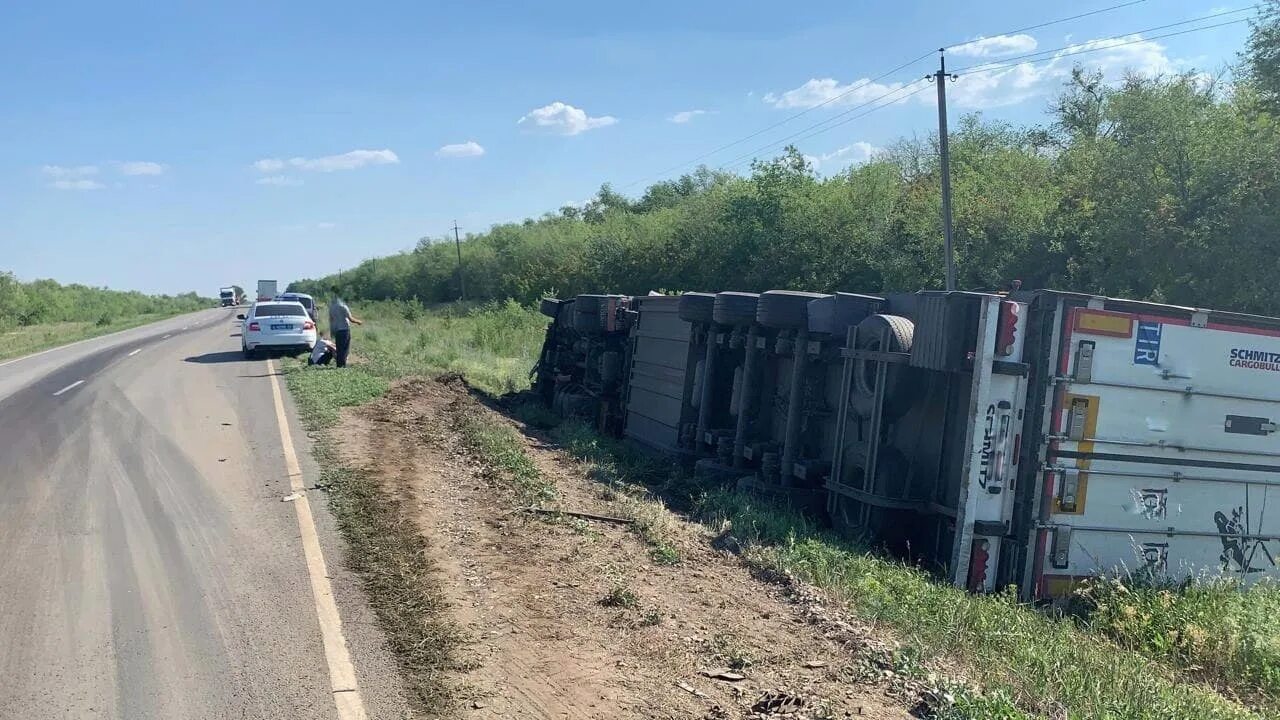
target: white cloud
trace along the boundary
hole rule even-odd
[[[275,175],[258,178],[254,183],[262,185],[285,186],[298,186],[303,184],[302,180],[297,178],[281,175]]]
[[[119,163],[119,170],[121,174],[128,176],[154,176],[163,174],[167,167],[161,163],[140,161],[131,161]]]
[[[1058,91],[1076,65],[1101,71],[1107,83],[1117,81],[1127,72],[1149,75],[1173,74],[1189,67],[1191,62],[1170,59],[1163,45],[1136,34],[1124,37],[1090,40],[1073,44],[1039,61],[1015,63],[995,61],[981,63],[975,72],[967,73],[960,67],[958,80],[948,84],[948,102],[962,109],[981,109],[1013,105]],[[798,87],[780,94],[768,93],[763,100],[779,109],[812,108],[830,101],[830,106],[861,105],[905,86],[901,83],[876,83],[864,79],[845,84],[831,78],[814,78]],[[960,53],[978,57],[992,57],[1036,48],[1036,41],[1029,36],[1013,35],[979,39],[961,46]],[[921,103],[936,104],[935,92],[923,92],[915,96]],[[890,103],[905,102],[906,92],[883,100]]]
[[[71,167],[54,165],[46,165],[42,167],[42,172],[47,176],[55,178],[81,178],[98,174],[99,168],[94,165],[84,165]]]
[[[818,156],[806,155],[805,157],[815,170],[827,169],[832,170],[837,170],[849,165],[865,163],[883,149],[864,141],[859,141]]]
[[[314,223],[296,223],[281,225],[280,229],[287,232],[298,232],[325,231],[333,229],[337,227],[337,223],[331,222],[323,221]]]
[[[263,173],[277,172],[287,166],[309,171],[326,172],[355,169],[373,165],[397,164],[399,160],[398,155],[389,149],[373,150],[360,149],[341,154],[314,158],[296,157],[285,160],[274,158],[261,159],[253,163],[254,168]]]
[[[779,109],[810,108],[827,103],[834,107],[867,103],[903,87],[904,83],[894,83],[884,84],[871,81],[865,78],[846,85],[832,78],[813,78],[796,88],[779,94],[769,93],[763,97],[763,101]]]
[[[1038,47],[1038,43],[1032,36],[1023,34],[1001,35],[989,37],[980,37],[974,40],[948,49],[948,53],[959,56],[976,57],[993,57],[1032,52]]]
[[[618,122],[617,118],[610,116],[591,117],[584,110],[562,102],[557,101],[550,104],[533,110],[518,120],[517,125],[529,125],[563,135],[576,135],[586,131],[612,125]]]
[[[439,148],[435,153],[437,157],[477,157],[485,154],[485,149],[481,145],[474,141],[468,141],[463,143],[447,144]]]
[[[88,179],[60,179],[51,183],[50,187],[60,190],[97,190],[106,187],[101,183]]]
[[[361,149],[341,154],[310,159],[306,158],[293,158],[288,161],[290,165],[305,170],[323,172],[330,172],[342,170],[350,170],[371,165],[399,164],[399,160],[397,155],[389,149],[375,150],[365,150]]]
[[[698,116],[708,114],[709,111],[699,109],[678,112],[668,118],[670,122],[681,124],[688,123]]]
[[[1127,71],[1148,76],[1177,73],[1183,64],[1168,57],[1165,47],[1154,41],[1142,39],[1139,34],[1125,37],[1091,40],[1071,45],[1040,62],[1000,65],[970,74],[961,73],[960,79],[948,87],[948,98],[961,108],[986,108],[1012,105],[1056,91],[1077,65],[1102,72],[1105,82],[1120,80]],[[931,93],[925,96],[926,102],[935,102]]]

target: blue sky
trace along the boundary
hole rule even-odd
[[[1064,47],[1105,50],[1056,59],[1053,53],[964,78],[950,86],[953,120],[966,111],[1018,122],[1036,122],[1073,62],[1101,67],[1116,79],[1126,69],[1150,72],[1218,71],[1233,61],[1248,31],[1243,23],[1156,40],[1152,36],[1247,17],[1241,13],[1130,37],[1133,31],[1246,7],[1217,0],[1147,0],[1122,9],[1022,33],[1001,33],[1121,2],[1106,0],[1078,4],[1012,2],[756,3],[743,1],[618,3],[438,2],[60,2],[5,3],[0,14],[0,267],[20,276],[158,292],[197,290],[211,296],[219,285],[321,275],[412,246],[420,236],[442,236],[457,218],[465,233],[586,200],[606,181],[635,195],[660,172],[840,95],[794,121],[704,160],[714,167],[880,96],[885,108],[798,143],[823,172],[834,172],[905,135],[930,132],[937,120],[931,89],[907,98],[937,61],[931,57],[873,84],[865,81],[937,47],[984,39],[948,52],[950,69]]]

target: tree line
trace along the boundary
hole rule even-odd
[[[1195,74],[1153,77],[1132,75],[1113,85],[1086,68],[1077,67],[1039,125],[1019,126],[969,115],[950,136],[956,258],[961,289],[997,289],[1018,278],[1028,287],[1049,287],[1221,309],[1280,314],[1280,298],[1271,286],[1280,273],[1280,27],[1277,0],[1269,0],[1228,80]],[[588,204],[468,235],[461,246],[468,299],[534,299],[545,293],[617,292],[642,293],[651,290],[761,290],[777,288],[864,292],[942,288],[944,279],[937,138],[905,138],[862,164],[825,178],[793,147],[771,160],[755,163],[745,176],[704,169],[650,186],[636,199],[604,186]],[[325,294],[336,285],[350,298],[449,301],[459,296],[455,251],[451,239],[423,240],[411,251],[369,260],[343,273],[292,284],[294,290]]]
[[[92,322],[103,325],[141,315],[194,311],[214,304],[213,300],[200,297],[194,292],[178,295],[151,295],[130,291],[119,291],[76,284],[63,285],[49,278],[22,283],[10,272],[0,272],[0,329],[56,322]]]

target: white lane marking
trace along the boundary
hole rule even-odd
[[[329,670],[331,688],[339,720],[368,720],[356,679],[356,672],[350,657],[342,627],[340,615],[333,594],[308,499],[304,491],[303,476],[294,448],[274,362],[269,359],[265,361],[271,385],[284,457],[291,490],[301,496],[293,502],[301,534],[303,549]]]
[[[126,329],[53,347],[48,349],[0,362],[0,367],[36,357],[49,353],[73,347],[81,344],[104,340],[124,333],[128,333],[142,328],[146,328],[153,324],[163,323],[166,320],[159,320],[154,323]]]
[[[81,379],[53,393],[53,396],[59,396],[76,387],[83,384],[86,380]]]
[[[189,329],[189,326],[185,326],[180,329],[183,331],[185,331]]]
[[[167,339],[171,337],[170,333],[165,335],[161,338],[163,339]]]
[[[131,357],[141,352],[142,348],[138,348],[128,353],[127,357]]]

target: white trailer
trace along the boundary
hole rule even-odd
[[[278,284],[276,280],[259,280],[257,286],[257,301],[271,300],[279,294],[278,289]]]
[[[1025,600],[1067,596],[1085,577],[1130,573],[1176,582],[1198,574],[1228,575],[1247,582],[1280,574],[1280,319],[1049,291],[1006,294],[925,293],[888,297],[888,314],[912,318],[914,337],[905,343],[850,334],[843,392],[875,400],[872,412],[849,412],[842,421],[828,486],[832,519],[942,572],[955,584],[980,593],[1016,584]]]
[[[1081,578],[1099,573],[1138,572],[1179,580],[1198,573],[1228,574],[1246,582],[1277,575],[1280,529],[1280,503],[1280,434],[1280,322],[1273,318],[1054,293],[1040,295],[1035,311],[1047,325],[1037,361],[1048,369],[1034,387],[1038,448],[1034,465],[1023,473],[1032,484],[1037,517],[1030,521],[1024,584],[1038,597],[1058,596],[1070,591]]]

